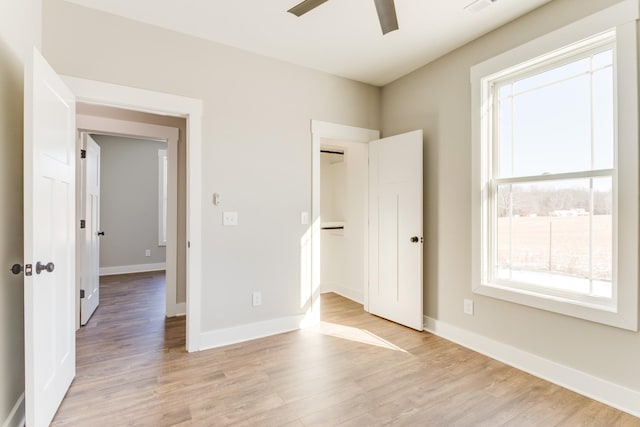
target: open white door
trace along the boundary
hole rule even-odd
[[[26,424],[31,427],[45,426],[49,424],[75,375],[75,209],[75,97],[38,52],[34,50],[33,61],[25,69],[25,90],[24,191],[25,333],[25,372]]]
[[[369,142],[369,308],[370,313],[418,330],[423,330],[423,233],[423,136],[421,130]]]
[[[100,147],[90,135],[85,133],[84,138],[85,155],[84,176],[85,181],[83,201],[85,205],[83,211],[85,222],[83,245],[84,255],[84,262],[80,309],[81,325],[86,325],[99,304],[99,238],[101,234],[100,227]]]

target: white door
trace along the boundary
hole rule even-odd
[[[418,330],[423,330],[423,282],[422,277],[423,249],[423,158],[422,150],[423,142],[422,130],[408,133],[370,142],[369,153],[369,311],[373,314]]]
[[[81,292],[84,296],[81,300],[81,324],[86,325],[99,303],[99,263],[100,203],[100,147],[89,134],[84,134],[86,155],[83,160],[85,164],[83,169],[85,181],[84,189],[85,193],[83,200],[85,205],[83,211],[85,222],[83,245],[84,257],[83,279],[81,285]]]
[[[33,61],[25,67],[24,204],[25,308],[25,374],[26,424],[31,427],[45,426],[49,424],[75,375],[75,153],[75,98],[38,51],[34,50]]]

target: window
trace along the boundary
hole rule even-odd
[[[637,134],[637,106],[631,112],[625,108],[637,105],[637,65],[635,21],[629,26],[613,24],[608,30],[592,31],[590,36],[579,38],[593,26],[593,20],[580,23],[472,68],[472,85],[475,103],[474,162],[474,292],[617,326],[637,330],[638,165]],[[617,9],[633,7],[632,2],[625,2]],[[602,14],[604,22],[615,14]],[[631,258],[626,250],[634,251]]]
[[[159,221],[158,246],[166,246],[167,242],[167,191],[168,169],[167,150],[162,149],[158,151],[159,190],[158,194],[159,208]]]

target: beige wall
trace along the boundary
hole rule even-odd
[[[77,107],[77,114],[114,119],[118,120],[171,127],[179,129],[178,147],[177,176],[178,184],[177,199],[178,205],[177,222],[178,226],[177,233],[177,260],[176,273],[177,277],[176,290],[176,303],[182,303],[186,301],[186,252],[187,248],[186,229],[186,203],[187,195],[186,190],[187,186],[186,173],[186,119],[179,117],[165,116],[117,108],[79,103]]]
[[[9,272],[9,267],[15,263],[22,263],[23,253],[23,181],[22,177],[23,123],[23,71],[25,60],[31,55],[32,47],[40,45],[40,1],[28,0],[0,0],[0,49],[0,199],[2,203],[0,216],[0,425],[5,423],[24,390],[24,346],[23,281],[21,275],[15,276]],[[11,422],[18,422],[15,417]],[[20,411],[16,417],[22,416]]]
[[[383,88],[382,126],[385,136],[422,127],[425,135],[425,226],[426,234],[425,261],[425,315],[442,321],[636,390],[640,390],[640,334],[622,330],[476,295],[471,292],[471,193],[471,158],[470,85],[469,68],[473,65],[617,2],[613,0],[555,0],[542,8],[485,36]],[[463,298],[473,298],[477,304],[475,317],[463,315]]]
[[[114,136],[94,135],[94,139],[101,149],[100,187],[100,229],[106,233],[100,240],[100,267],[118,267],[134,265],[164,263],[166,259],[166,248],[158,245],[159,216],[158,211],[158,150],[167,148],[166,142],[161,142]],[[145,252],[148,248],[151,255],[146,257]]]
[[[379,128],[380,92],[378,88],[281,62],[202,40],[84,8],[58,0],[45,0],[43,9],[44,19],[43,35],[45,55],[58,73],[203,99],[202,196],[203,231],[201,236],[204,267],[202,289],[202,329],[206,331],[304,313],[307,301],[301,301],[300,280],[300,242],[307,228],[300,224],[300,211],[310,211],[311,161],[310,119],[315,119],[369,128]],[[240,224],[236,227],[222,227],[222,211],[237,211]],[[256,308],[250,307],[252,290],[262,290],[263,306]],[[221,193],[223,203],[216,207],[210,202],[213,192]]]

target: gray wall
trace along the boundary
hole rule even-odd
[[[530,14],[499,29],[394,82],[383,89],[382,111],[383,131],[386,136],[422,127],[425,137],[425,197],[424,201],[425,223],[425,314],[442,321],[636,390],[640,390],[640,334],[610,327],[473,294],[471,290],[471,192],[471,99],[469,69],[473,65],[618,2],[614,0],[556,0]],[[472,317],[463,314],[463,298],[475,298],[476,315]]]
[[[166,259],[166,247],[158,247],[158,149],[166,149],[167,143],[113,136],[93,135],[101,150],[100,229],[106,233],[100,240],[100,267],[116,267],[132,265],[164,263]],[[151,257],[145,257],[145,249],[151,249]]]
[[[203,99],[202,200],[203,231],[197,238],[203,254],[201,326],[208,331],[305,313],[309,301],[301,301],[300,264],[300,246],[307,227],[300,224],[300,211],[311,211],[311,153],[310,120],[314,119],[379,129],[380,89],[192,37],[82,7],[59,0],[45,0],[43,4],[43,34],[45,56],[57,71],[63,74]],[[238,211],[240,224],[236,227],[222,227],[222,211]],[[251,293],[255,289],[263,292],[263,305],[257,308],[251,307]],[[222,195],[222,205],[213,206],[210,196],[216,192]]]
[[[23,80],[24,64],[31,55],[33,45],[40,46],[40,5],[38,1],[30,0],[0,0],[0,53],[0,198],[2,205],[0,216],[0,423],[4,423],[24,390],[24,345],[23,280],[21,275],[15,276],[9,272],[9,267],[14,263],[23,263],[23,154]]]

